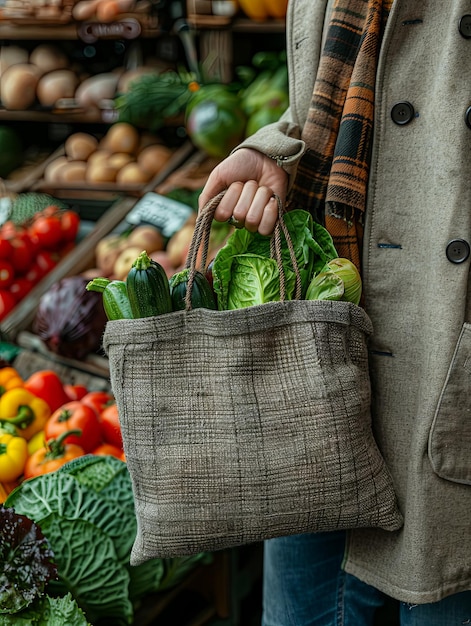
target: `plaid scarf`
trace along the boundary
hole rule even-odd
[[[300,207],[310,211],[315,219],[324,224],[331,234],[339,256],[349,258],[360,268],[363,216],[366,206],[366,200],[374,109],[374,91],[377,62],[382,34],[393,0],[335,0],[315,83],[310,108],[302,134],[308,149],[299,164],[296,178],[288,200],[289,208]]]

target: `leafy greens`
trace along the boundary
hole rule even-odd
[[[258,233],[252,233],[245,229],[237,229],[231,235],[224,246],[217,254],[212,268],[214,289],[217,295],[219,310],[229,310],[262,304],[266,302],[280,300],[280,277],[276,262],[271,256],[271,238]],[[312,276],[319,272],[330,260],[336,258],[337,254],[330,235],[324,227],[314,221],[309,212],[299,209],[295,209],[284,214],[284,220],[292,242],[296,260],[300,273],[302,289],[301,298],[305,294]],[[282,262],[286,279],[286,299],[293,299],[296,280],[289,249],[283,233],[281,239]]]
[[[25,481],[8,496],[7,503],[17,514],[30,517],[41,529],[54,552],[57,568],[57,580],[50,580],[47,589],[54,596],[66,597],[69,593],[92,624],[111,619],[116,626],[133,623],[134,610],[145,594],[161,590],[163,582],[166,588],[176,584],[197,564],[207,562],[210,555],[203,553],[187,559],[152,559],[137,567],[130,566],[129,559],[137,529],[131,480],[126,464],[115,457],[86,455],[68,463],[55,472],[39,476]],[[55,626],[56,622],[38,621],[38,626]],[[71,620],[60,623],[81,626],[82,622]]]

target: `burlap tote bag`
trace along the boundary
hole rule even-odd
[[[372,329],[370,320],[362,308],[347,302],[290,300],[230,311],[215,311],[201,308],[141,319],[109,321],[104,334],[104,347],[108,355],[112,387],[118,406],[127,463],[134,491],[138,530],[130,561],[136,565],[150,558],[178,556],[217,550],[289,534],[375,526],[392,532],[402,524],[390,475],[371,432],[370,389],[366,340]]]

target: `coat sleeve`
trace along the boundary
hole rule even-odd
[[[301,138],[300,127],[291,120],[290,108],[283,115],[278,122],[263,127],[254,134],[243,141],[234,151],[242,148],[250,148],[256,150],[277,161],[280,166],[286,171],[289,176],[289,186],[290,188],[296,172],[298,163],[306,148],[305,143]]]

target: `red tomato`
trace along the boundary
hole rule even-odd
[[[95,411],[97,415],[100,415],[104,408],[114,403],[114,399],[113,395],[105,391],[91,391],[86,394],[81,400],[82,403],[90,407]]]
[[[28,280],[34,285],[35,285],[43,278],[45,274],[38,265],[37,263],[33,263],[29,268],[23,276]]]
[[[123,451],[122,449],[108,443],[101,444],[91,452],[92,454],[102,456],[110,455],[118,458],[122,460]]]
[[[44,276],[51,271],[57,264],[59,257],[56,253],[48,250],[40,250],[36,255],[35,263],[40,269]]]
[[[115,403],[104,408],[99,417],[103,440],[123,450],[123,444],[121,430],[118,413],[117,405]]]
[[[23,273],[27,271],[30,266],[32,259],[32,252],[31,248],[25,240],[19,237],[13,237],[10,241],[12,248],[10,256],[10,260],[16,272]]]
[[[61,379],[55,371],[45,369],[33,373],[24,383],[24,388],[36,396],[43,399],[49,406],[52,412],[68,402],[69,398],[66,393]]]
[[[56,438],[62,433],[69,430],[80,429],[82,433],[80,436],[76,435],[71,435],[65,438],[65,442],[79,445],[87,452],[91,453],[101,442],[101,432],[98,418],[94,410],[80,401],[69,401],[53,412],[51,416],[46,423],[44,430],[46,439]]]
[[[65,384],[64,389],[66,393],[70,400],[81,400],[88,392],[87,386],[79,385]]]
[[[9,291],[14,297],[17,303],[20,301],[30,292],[34,285],[31,281],[26,278],[22,276],[18,276],[20,277],[15,278],[9,287]]]
[[[67,210],[62,212],[59,216],[62,232],[62,237],[64,241],[75,241],[79,231],[80,221],[80,217],[75,211]]]
[[[10,239],[16,236],[25,229],[16,225],[12,220],[7,220],[9,221],[4,222],[1,227],[1,231],[2,237],[7,238],[5,239]]]
[[[9,259],[11,255],[12,250],[12,246],[10,242],[6,237],[0,236],[0,258],[3,259]]]
[[[0,289],[8,287],[12,284],[14,277],[15,273],[12,264],[5,260],[0,259]]]
[[[59,207],[55,205],[49,205],[45,207],[38,213],[38,217],[42,215],[45,216],[57,215],[61,211],[60,207]]]
[[[10,292],[3,289],[4,290],[0,290],[0,320],[4,319],[14,308],[16,305],[16,301],[14,297]]]
[[[62,229],[60,219],[54,215],[49,216],[45,215],[41,215],[35,219],[28,231],[32,238],[37,240],[41,248],[50,249],[54,249],[58,247],[62,239]]]

